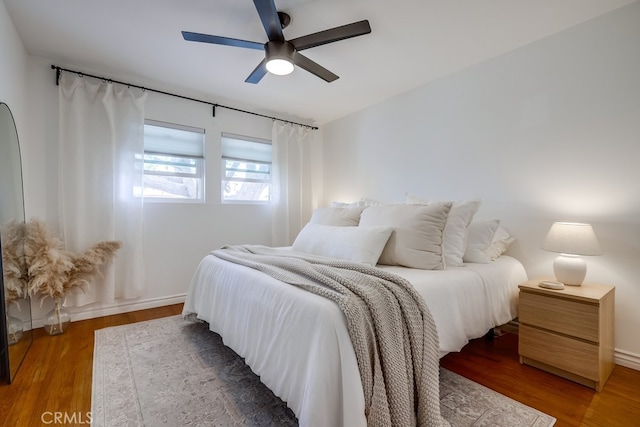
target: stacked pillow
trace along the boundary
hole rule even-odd
[[[319,208],[314,211],[310,220],[309,223],[314,224],[320,224],[336,226],[358,226],[361,214],[365,207],[330,207],[328,208]]]
[[[477,200],[459,201],[452,202],[452,206],[444,230],[444,235],[443,248],[446,266],[451,267],[462,266],[465,250],[467,243],[467,230],[471,222],[473,217],[480,207],[481,202]],[[419,198],[410,194],[406,194],[406,203],[410,204],[425,205],[429,205],[435,202]]]
[[[407,194],[405,204],[372,203],[367,199],[353,203],[332,203],[332,207],[316,209],[309,222],[299,234],[293,245],[294,250],[369,264],[398,265],[412,268],[436,270],[462,266],[464,262],[488,263],[500,256],[514,240],[500,225],[499,220],[479,220],[473,218],[482,203],[478,200],[460,201],[434,201]]]
[[[425,206],[399,205],[387,205],[367,207],[362,214],[359,226],[385,226],[392,227],[393,231],[377,263],[387,265],[398,265],[412,268],[425,269],[445,269],[445,263],[443,252],[443,232],[452,203],[439,203]]]
[[[463,259],[465,262],[476,263],[488,263],[494,260],[504,253],[510,244],[515,240],[505,229],[500,226],[500,221],[496,219],[491,220],[473,220],[470,225],[468,231],[468,240]]]

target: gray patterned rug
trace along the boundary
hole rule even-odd
[[[205,426],[296,426],[297,421],[292,411],[259,381],[258,377],[246,366],[241,358],[223,344],[219,335],[209,331],[207,324],[187,322],[177,315],[165,318],[99,330],[95,332],[92,403],[92,426]],[[547,427],[555,424],[554,418],[504,396],[447,370],[441,368],[441,411],[453,427],[472,426],[514,427],[519,426]]]

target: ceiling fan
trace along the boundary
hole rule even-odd
[[[285,40],[282,30],[287,27],[291,19],[288,14],[276,10],[274,0],[253,0],[268,38],[266,43],[262,43],[225,37],[182,31],[185,40],[246,48],[265,51],[265,57],[244,82],[256,84],[269,72],[280,75],[290,74],[294,68],[294,64],[328,82],[338,79],[337,75],[313,61],[298,52],[302,50],[358,36],[370,33],[371,28],[367,20],[360,21],[326,30],[289,40]]]

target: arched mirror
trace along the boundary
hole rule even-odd
[[[1,378],[10,383],[14,377],[32,342],[31,304],[27,293],[26,266],[24,260],[23,242],[25,220],[21,161],[20,150],[17,132],[12,114],[7,104],[0,102],[0,246],[2,254],[1,260],[0,291],[0,346]]]

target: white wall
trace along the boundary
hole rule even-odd
[[[551,222],[560,220],[592,223],[604,250],[604,256],[587,258],[587,280],[616,285],[616,337],[617,361],[640,369],[640,309],[640,166],[640,2],[629,6],[466,70],[324,126],[324,203],[368,197],[385,201],[402,201],[406,191],[428,198],[453,199],[482,198],[483,205],[477,216],[498,219],[518,239],[509,251],[523,262],[530,276],[552,275],[553,254],[539,249]]]
[[[271,139],[272,120],[218,108],[214,119],[210,106],[150,92],[146,104],[146,118],[204,128],[206,137],[206,204],[146,203],[144,207],[145,260],[146,288],[141,298],[134,300],[122,300],[113,305],[94,304],[71,309],[74,320],[174,303],[183,301],[192,275],[198,263],[206,253],[223,245],[244,243],[271,244],[271,217],[268,207],[263,205],[224,205],[220,203],[220,139],[222,131],[262,138]],[[74,69],[73,64],[61,64],[41,57],[29,56],[27,61],[29,121],[23,151],[26,214],[27,219],[36,217],[44,220],[56,230],[58,225],[57,184],[58,103],[58,88],[55,84],[55,73],[50,66],[54,64]],[[43,315],[51,308],[48,300],[43,307],[33,301],[34,325],[40,326]],[[107,76],[163,90],[172,90],[152,83],[136,81],[125,75]],[[101,76],[100,70],[81,70]],[[199,99],[207,99],[197,94],[186,94]]]
[[[11,110],[20,136],[25,127],[25,117],[26,104],[24,99],[26,90],[25,79],[25,74],[27,58],[27,54],[13,23],[7,12],[4,2],[0,2],[0,102],[6,103]]]

